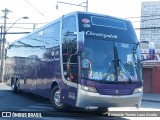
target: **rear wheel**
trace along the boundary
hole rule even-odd
[[[17,93],[21,93],[20,88],[20,80],[18,79],[17,78],[16,83]]]
[[[60,98],[61,92],[58,86],[56,86],[52,88],[51,92],[51,96],[50,100],[52,105],[54,108],[54,109],[62,111],[68,110],[67,109],[69,106],[65,103],[62,102]]]
[[[12,77],[11,84],[11,88],[13,93],[19,93],[20,91],[20,84],[19,79],[16,79],[16,80],[13,78]]]
[[[11,80],[11,89],[13,93],[16,93],[17,91],[16,82],[13,77]]]

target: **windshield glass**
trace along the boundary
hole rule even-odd
[[[140,56],[138,48],[137,49],[135,53],[134,54],[133,49],[135,45],[135,44],[124,43],[120,42],[116,42],[115,45],[116,48],[118,53],[118,62],[119,60],[118,69],[118,81],[129,80],[134,81],[141,80],[141,73],[140,75],[141,71],[140,60]]]
[[[140,52],[138,47],[134,53],[133,50],[135,44],[126,43],[120,42],[109,41],[103,40],[88,39],[86,40],[85,41],[85,49],[83,53],[81,54],[82,66],[82,78],[94,80],[98,81],[115,82],[124,81],[122,82],[129,81],[133,81],[131,82],[137,81],[142,79],[141,76],[141,65],[139,61],[140,57]]]

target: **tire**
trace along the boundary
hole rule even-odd
[[[95,112],[99,114],[104,114],[102,113],[108,112],[108,108],[106,108],[100,107],[96,109]]]
[[[60,90],[58,86],[56,86],[52,88],[50,98],[51,103],[54,109],[58,110],[59,111],[66,111],[68,109],[69,105],[67,105],[67,104],[62,102],[60,99],[60,93],[61,95]]]
[[[16,83],[13,77],[11,80],[11,89],[13,93],[16,93],[17,91]]]
[[[20,83],[18,79],[14,80],[14,78],[12,78],[11,83],[11,89],[13,93],[19,93],[20,91]]]
[[[20,83],[19,79],[16,79],[16,89],[17,89],[16,93],[21,93],[20,87]]]

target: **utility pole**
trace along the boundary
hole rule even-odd
[[[86,0],[86,12],[88,12],[88,0]]]
[[[0,35],[0,61],[2,57],[2,34],[3,34],[3,25],[0,26],[0,29],[1,29],[1,35]],[[1,69],[0,69],[0,75],[1,75]],[[0,68],[2,68],[0,67]],[[1,83],[1,82],[0,83]]]
[[[35,30],[36,24],[33,24],[33,32]]]
[[[0,83],[3,83],[4,79],[4,75],[5,69],[4,71],[5,67],[5,49],[6,41],[6,37],[5,37],[7,32],[6,31],[6,26],[7,16],[9,12],[12,12],[6,8],[4,8],[6,9],[1,11],[4,13],[4,17],[3,15],[4,19],[4,22],[3,31],[2,39],[1,43],[2,41],[1,55],[1,72],[0,76],[1,74],[0,79]]]
[[[1,25],[0,29],[1,27],[1,34],[0,39],[2,39],[2,34],[3,30],[2,32],[3,28],[3,25]]]
[[[1,31],[0,40],[0,60],[1,58],[1,54],[2,42],[2,37],[3,29],[3,25],[0,26]]]

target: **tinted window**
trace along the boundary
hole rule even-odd
[[[74,16],[69,16],[71,17],[67,17],[63,19],[63,29],[62,27],[63,31],[63,32],[67,32],[67,31],[71,32],[75,32],[76,30],[76,17]]]
[[[124,21],[116,20],[117,19],[112,19],[108,18],[100,17],[91,16],[92,25],[100,26],[109,27],[121,29],[127,29]]]
[[[30,39],[28,42],[33,43],[35,46],[35,44],[40,45],[42,45],[46,47],[50,47],[57,46],[59,44],[60,28],[60,22],[56,23],[38,32],[34,34],[27,38]]]

